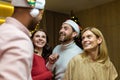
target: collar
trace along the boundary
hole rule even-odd
[[[63,49],[67,49],[73,46],[74,44],[75,46],[75,42],[73,41],[69,43],[64,45],[65,44],[61,44],[61,48]]]
[[[25,26],[20,22],[16,19],[12,17],[7,17],[5,22],[8,24],[12,25],[17,28],[21,30],[27,35],[30,37],[31,35],[29,31],[26,27],[27,26]]]

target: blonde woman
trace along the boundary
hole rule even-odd
[[[109,58],[106,44],[105,40],[101,32],[101,31],[96,28],[92,27],[87,27],[89,28],[85,28],[82,32],[82,44],[84,51],[83,53],[76,56],[69,62],[68,67],[66,71],[64,80],[114,80],[116,79],[118,75],[116,70],[114,66],[110,60],[110,58]]]

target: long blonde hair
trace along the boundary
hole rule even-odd
[[[101,44],[99,44],[98,56],[97,60],[104,62],[108,59],[108,52],[106,42],[102,33],[100,30],[94,27],[88,27],[84,29],[81,33],[82,36],[84,32],[88,30],[89,30],[94,34],[95,34],[98,39],[100,37],[102,40]]]

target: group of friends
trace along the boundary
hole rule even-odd
[[[46,31],[44,29],[40,29],[35,31],[31,35],[29,31],[29,28],[34,27],[41,21],[42,17],[43,13],[44,15],[45,0],[12,0],[11,2],[14,7],[14,12],[12,16],[11,17],[7,17],[5,23],[1,24],[0,27],[0,80],[114,80],[117,78],[118,74],[108,54],[107,46],[103,35],[101,31],[98,28],[94,27],[87,27],[80,31],[80,27],[77,23],[70,19],[67,20],[62,23],[61,28],[59,32],[59,38],[60,44],[59,44],[52,50],[51,46],[49,44],[48,36]],[[76,44],[75,40],[79,35],[80,33],[81,39],[82,48],[80,47]]]

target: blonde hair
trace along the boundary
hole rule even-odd
[[[108,59],[108,50],[107,49],[106,41],[105,41],[104,37],[101,31],[98,29],[94,27],[88,27],[84,29],[83,31],[81,32],[81,35],[83,35],[83,33],[88,30],[91,31],[92,33],[95,34],[97,38],[101,38],[102,40],[101,44],[99,44],[98,57],[97,60],[104,62]],[[86,54],[83,54],[86,55]],[[85,53],[85,52],[84,53]]]

